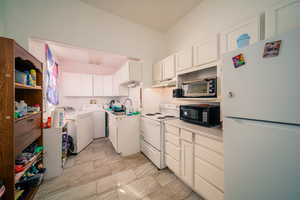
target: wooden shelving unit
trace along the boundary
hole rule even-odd
[[[41,159],[42,154],[41,153],[36,155],[35,155],[30,162],[26,164],[24,171],[20,172],[15,174],[15,183],[17,183],[26,172],[29,168],[39,161],[40,157]]]
[[[24,85],[19,83],[15,83],[15,88],[18,89],[25,89],[38,90],[42,90],[42,87],[40,86],[34,86],[36,87]]]
[[[43,159],[43,155],[41,154],[35,156],[32,161],[27,164],[24,172],[15,174],[15,157],[19,154],[32,143],[36,143],[39,145],[43,145],[43,132],[41,126],[43,109],[43,68],[42,63],[15,42],[14,40],[0,37],[0,88],[1,92],[0,101],[0,164],[0,177],[4,182],[6,188],[6,192],[2,198],[4,200],[15,200],[15,185],[20,179],[25,172],[27,170],[40,159]],[[15,70],[23,71],[32,69],[35,69],[37,75],[36,80],[38,87],[33,87],[16,83],[15,82]],[[29,114],[21,118],[17,119],[14,118],[15,106],[15,101],[23,100],[30,106],[40,104],[41,112]],[[24,192],[24,199],[29,200],[33,199],[38,187],[34,187],[29,190]]]

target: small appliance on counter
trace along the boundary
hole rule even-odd
[[[217,77],[209,77],[207,78],[202,79],[187,81],[183,82],[181,88],[182,86],[182,89],[178,88],[178,89],[173,90],[173,97],[178,98],[180,97],[185,98],[212,98],[217,97]]]
[[[177,89],[173,89],[173,98],[182,98],[183,96],[183,89],[181,88],[175,88]]]
[[[187,122],[204,126],[209,127],[217,126],[220,125],[220,106],[216,105],[202,104],[193,104],[191,105],[181,105],[180,108],[180,120],[186,121]]]

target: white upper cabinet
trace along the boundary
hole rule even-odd
[[[128,96],[128,87],[126,86],[120,85],[120,79],[122,75],[122,71],[120,70],[116,72],[113,77],[113,96]]]
[[[176,63],[175,61],[176,67],[176,72],[178,72],[192,67],[193,66],[192,61],[193,63],[193,49],[194,48],[190,47],[178,52],[175,56],[176,58]]]
[[[70,73],[64,72],[62,76],[63,82],[63,95],[66,96],[93,96],[93,75],[89,74]]]
[[[162,61],[162,80],[167,80],[171,79],[175,77],[175,59],[174,55],[170,55],[172,56],[169,56]]]
[[[152,81],[154,85],[159,83],[162,79],[162,62],[159,62],[153,65],[153,71],[152,69],[153,74]]]
[[[231,51],[235,50],[256,42],[264,39],[264,32],[263,21],[263,17],[259,15],[244,22],[227,30],[227,31],[222,32],[221,37],[221,54]]]
[[[103,76],[103,96],[113,96],[113,76],[109,75],[105,76]]]
[[[120,73],[120,84],[124,84],[134,82],[141,82],[142,80],[142,66],[143,68],[142,62],[136,61],[131,61],[131,60],[129,61],[123,65],[119,71]]]
[[[120,75],[120,71],[118,71],[114,74],[113,79],[113,84],[112,82],[113,86],[112,88],[113,92],[113,96],[117,96],[119,95],[119,91],[120,77],[121,73]]]
[[[93,95],[96,97],[100,97],[104,95],[104,85],[103,76],[98,75],[94,75],[93,78]]]
[[[211,38],[203,42],[195,43],[197,44],[193,45],[193,67],[203,65],[212,62],[217,61],[219,58],[219,42],[218,36]]]
[[[267,10],[266,13],[266,38],[272,37],[285,32],[293,29],[300,26],[300,1],[298,0],[286,0]]]

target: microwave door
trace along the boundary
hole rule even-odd
[[[188,84],[183,85],[184,92],[184,96],[189,97],[197,97],[206,96],[208,94],[209,88],[209,84],[205,81],[206,82],[200,81],[198,82],[196,82]]]
[[[201,110],[192,109],[184,108],[181,111],[181,116],[183,120],[194,122],[202,122],[202,115],[200,114],[201,112]]]

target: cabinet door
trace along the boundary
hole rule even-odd
[[[109,139],[111,142],[117,153],[118,151],[118,137],[117,132],[118,128],[117,126],[117,122],[116,118],[111,115],[109,115]]]
[[[116,124],[110,124],[109,127],[109,138],[116,152],[118,152],[117,139],[117,129]]]
[[[113,96],[113,77],[111,76],[103,76],[103,84],[104,82],[103,87],[104,85],[103,92],[103,96]]]
[[[120,75],[120,84],[121,84],[125,83],[129,81],[129,62],[126,62],[121,68],[119,71]]]
[[[206,40],[208,41],[200,42],[198,43],[193,46],[193,66],[199,66],[212,62],[217,61],[219,58],[219,51],[218,38],[216,35],[216,37]]]
[[[163,70],[163,80],[173,79],[171,78],[175,77],[175,60],[173,55],[171,56],[170,56],[163,60],[162,66]]]
[[[80,77],[80,93],[81,95],[79,96],[89,96],[87,97],[93,96],[93,75],[89,74],[81,74]]]
[[[127,81],[134,81],[141,82],[142,80],[142,66],[143,68],[142,62],[136,61],[129,61],[129,70],[128,72],[129,76],[129,80]]]
[[[93,96],[93,76],[89,74],[69,73],[63,73],[63,90],[64,96]]]
[[[162,79],[162,73],[161,62],[154,64],[153,67],[153,84],[155,84],[159,83]]]
[[[103,76],[95,75],[93,77],[93,87],[94,95],[95,97],[99,97],[103,96],[104,89],[104,85]]]
[[[192,66],[193,57],[192,52],[192,47],[188,48],[187,48],[179,52],[175,55],[176,57],[176,72],[181,71],[185,69],[191,68]]]
[[[181,140],[181,178],[191,187],[193,187],[194,169],[193,164],[194,166],[194,157],[193,144],[184,140]]]
[[[236,26],[229,29],[229,30],[222,32],[221,37],[221,53],[224,53],[238,49],[238,45],[237,41],[240,36],[246,34],[250,37],[249,42],[249,44],[252,44],[260,40],[264,39],[264,33],[263,35],[264,29],[262,26],[262,21],[261,16],[257,16]]]
[[[113,77],[113,96],[119,96],[119,84],[120,86],[119,82],[120,80],[120,76],[121,74],[119,72],[119,71],[115,73]]]
[[[62,75],[63,87],[63,95],[66,96],[79,96],[80,94],[78,88],[79,86],[80,88],[80,74],[72,73],[68,73],[64,72]]]
[[[298,0],[288,0],[283,2],[282,2],[266,11],[266,37],[269,38],[288,31],[300,26],[300,1]]]

